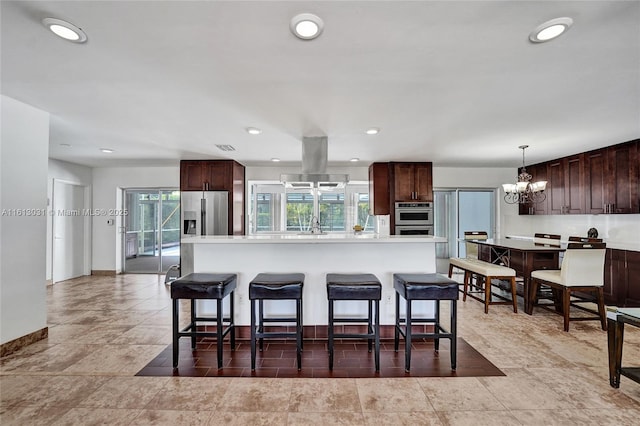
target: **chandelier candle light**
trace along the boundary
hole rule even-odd
[[[542,202],[547,198],[543,191],[544,191],[546,187],[547,181],[543,181],[531,182],[532,176],[526,172],[525,163],[525,150],[529,145],[522,145],[517,148],[522,149],[523,163],[521,171],[518,177],[518,182],[515,184],[502,184],[505,193],[504,200],[510,204],[529,204]]]

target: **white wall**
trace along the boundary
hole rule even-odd
[[[49,134],[49,114],[8,97],[1,95],[0,102],[1,117],[0,160],[0,209],[5,213],[0,218],[0,342],[4,343],[45,328],[47,323],[46,288],[45,284],[46,256],[45,252],[47,207],[47,165]],[[24,212],[28,209],[38,211],[40,215],[11,216],[7,213],[13,211]]]
[[[109,215],[110,211],[122,209],[120,193],[123,189],[144,188],[179,188],[179,167],[127,167],[93,168],[93,209],[97,211],[105,211],[107,215],[97,215],[93,217],[92,232],[92,270],[105,270],[121,272],[122,268],[121,250],[122,250],[121,236],[118,232],[123,225],[122,216]],[[115,219],[115,225],[107,225],[107,219]]]
[[[65,182],[89,187],[89,194],[91,193],[90,189],[92,184],[92,168],[54,159],[48,159],[48,172],[47,195],[48,205],[51,209],[53,200],[53,187],[54,179],[65,181]],[[52,275],[52,251],[53,229],[53,217],[51,214],[47,219],[46,242],[46,279],[51,281]]]

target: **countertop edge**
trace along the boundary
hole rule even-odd
[[[446,238],[430,236],[399,236],[357,235],[341,234],[335,235],[328,234],[324,235],[290,235],[240,236],[202,236],[182,238],[181,244],[304,244],[363,244],[361,243],[372,244],[390,243],[394,244],[415,243],[422,243],[433,244],[443,242],[447,242]]]

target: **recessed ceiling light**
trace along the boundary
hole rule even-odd
[[[73,145],[66,143],[60,143],[60,146],[65,147],[70,147]]]
[[[565,32],[573,24],[573,20],[568,17],[560,17],[548,21],[538,26],[535,30],[530,33],[529,38],[531,42],[540,43],[552,40]]]
[[[113,153],[114,151],[113,149],[105,148],[100,148],[100,151],[104,153]]]
[[[274,162],[278,162],[281,160],[278,158],[271,158],[271,161]]]
[[[380,129],[378,128],[370,128],[366,130],[366,134],[371,135],[375,135],[379,133]]]
[[[262,130],[254,127],[249,127],[245,129],[249,134],[254,135],[258,135],[262,133]]]
[[[349,160],[352,162],[358,162],[359,160],[359,158],[354,158],[356,157],[352,158]]]
[[[43,18],[42,23],[54,33],[60,37],[72,42],[79,43],[83,43],[87,41],[87,37],[82,29],[68,22],[59,19],[53,18]]]
[[[291,19],[290,25],[290,29],[295,36],[303,40],[311,40],[317,37],[322,33],[324,25],[322,19],[315,15],[310,13],[303,13],[297,15]]]

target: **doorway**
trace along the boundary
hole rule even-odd
[[[124,273],[166,273],[170,266],[180,263],[180,192],[175,189],[125,189],[124,194],[124,207],[126,212],[123,243]]]
[[[89,205],[88,187],[80,184],[55,179],[53,180],[52,205],[52,260],[51,264],[52,270],[52,283],[63,281],[85,275],[89,275],[89,222],[89,216],[85,213]]]
[[[448,270],[449,257],[465,257],[464,231],[486,231],[490,239],[495,236],[495,210],[495,189],[444,189],[442,190],[434,190],[434,234],[446,238],[448,242],[436,244],[436,260],[437,272],[447,274]]]

